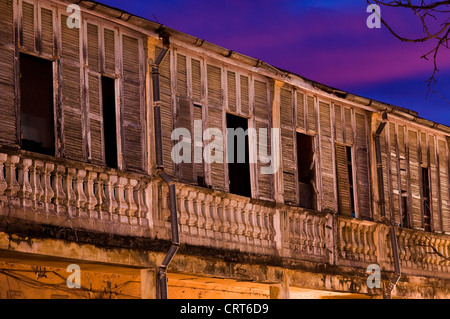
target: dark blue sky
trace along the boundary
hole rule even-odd
[[[338,1],[326,0],[290,1],[286,0],[266,1],[231,0],[227,1],[197,0],[154,0],[150,1],[138,0],[101,0],[100,2],[110,5],[224,47],[247,55],[321,83],[355,94],[418,111],[420,116],[450,126],[450,103],[431,92],[426,100],[428,89],[425,81],[429,78],[433,70],[433,63],[420,58],[431,49],[431,43],[419,44],[403,43],[392,36],[384,26],[380,29],[369,29],[366,25],[366,20],[369,15],[366,11],[367,3],[363,0],[350,0]],[[405,13],[395,9],[382,9],[381,14],[401,35],[420,36],[422,31],[415,17],[409,12]],[[442,48],[438,60],[439,70],[435,90],[450,101],[450,50]]]

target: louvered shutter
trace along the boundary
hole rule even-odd
[[[53,43],[54,45],[53,38],[54,40],[53,27],[53,20],[52,11],[48,9],[42,8],[41,9],[41,50],[43,53],[51,55],[54,54],[54,48]]]
[[[436,231],[441,231],[441,226],[439,216],[441,212],[439,199],[440,183],[440,153],[439,155],[440,149],[438,142],[436,145],[436,140],[434,135],[430,135],[430,141],[432,141],[433,148],[433,153],[430,152],[430,158],[432,158],[432,162],[430,165],[429,178],[430,176],[430,202],[432,214],[433,230]]]
[[[297,92],[296,105],[297,109],[296,110],[297,121],[296,122],[297,127],[303,130],[305,130],[305,111],[304,94],[300,92]]]
[[[401,191],[399,183],[399,170],[397,160],[397,145],[395,129],[395,123],[389,123],[389,132],[391,160],[390,162],[391,178],[391,185],[392,189],[391,194],[392,201],[391,203],[395,216],[395,222],[400,225],[401,222],[401,209],[400,205],[401,195]]]
[[[420,169],[418,161],[418,141],[417,132],[408,130],[408,137],[409,165],[410,169],[409,172],[410,176],[410,180],[412,208],[412,212],[414,227],[423,227],[422,218],[421,199],[420,194],[420,190],[419,171]]]
[[[15,74],[14,43],[13,10],[13,0],[2,0],[0,3],[0,89],[2,96],[0,100],[0,140],[13,144],[17,143],[15,104]]]
[[[224,115],[222,103],[222,92],[221,69],[218,67],[207,64],[207,77],[208,99],[208,128],[216,128],[223,132],[224,132],[223,127]],[[212,162],[210,166],[212,187],[221,190],[226,190],[225,181],[225,167],[226,163],[223,152],[219,152],[216,156],[221,156],[223,163]],[[224,146],[223,136],[221,137],[216,136],[216,141]]]
[[[342,114],[342,110],[341,106],[338,105],[334,105],[334,110],[335,136],[335,140],[342,143],[344,141],[343,134],[344,136],[343,132],[344,126],[343,128]]]
[[[68,28],[66,22],[68,17],[63,15],[61,18],[62,48],[62,83],[64,134],[64,153],[67,158],[84,161],[86,152],[84,142],[82,118],[81,93],[81,72],[79,63],[80,59],[80,29],[76,28]]]
[[[307,110],[308,114],[307,118],[308,122],[308,127],[307,129],[311,131],[315,131],[316,129],[316,119],[315,114],[314,97],[310,96],[307,96]]]
[[[110,74],[115,74],[115,50],[116,52],[115,43],[115,32],[112,30],[105,28],[103,33],[104,35],[103,41],[104,43],[104,63],[105,67],[104,72]]]
[[[338,206],[339,214],[346,216],[352,216],[352,210],[351,193],[348,168],[347,150],[345,145],[335,144],[336,164],[337,175],[338,197]]]
[[[181,54],[177,54],[177,93],[182,96],[187,97],[187,63],[186,56]]]
[[[236,112],[237,108],[237,104],[236,85],[236,76],[235,72],[227,71],[227,81],[228,101],[228,110],[233,111],[231,112]]]
[[[371,198],[370,193],[369,170],[367,139],[368,133],[365,114],[355,113],[356,130],[355,135],[356,136],[355,141],[356,168],[359,208],[359,217],[369,219],[371,218]],[[389,190],[385,194],[388,199]],[[382,166],[386,168],[386,163]]]
[[[258,186],[260,199],[273,199],[273,174],[261,174],[261,167],[270,165],[268,164],[263,164],[260,160],[262,155],[260,151],[262,149],[266,149],[269,156],[272,152],[271,147],[271,134],[269,122],[269,109],[270,105],[268,97],[268,92],[267,83],[255,79],[254,84],[254,89],[255,95],[254,106],[255,124],[258,136],[258,150],[257,173]],[[267,138],[261,138],[260,131],[261,128],[266,129],[267,134]]]
[[[171,71],[170,67],[171,63],[171,57],[169,53],[162,62],[159,69],[160,75],[160,87],[161,109],[162,150],[165,170],[169,175],[174,176],[174,164],[171,158],[171,153],[173,145],[173,141],[171,139],[171,134],[173,130],[173,120],[174,116],[172,107],[171,88]],[[157,57],[162,49],[162,48],[156,46],[155,57]]]
[[[345,108],[344,107],[344,111],[345,129],[345,141],[347,144],[351,144],[354,142],[353,135],[353,128],[351,114],[351,109]]]
[[[241,75],[240,76],[240,94],[241,114],[248,116],[249,114],[249,80],[247,76]]]
[[[191,59],[191,64],[192,84],[192,94],[194,101],[195,101],[199,102],[202,98],[202,91],[201,74],[201,70],[200,61],[195,59]]]
[[[323,202],[323,209],[327,209],[333,211],[335,210],[336,198],[334,190],[334,178],[333,155],[333,145],[331,137],[331,128],[330,105],[324,102],[319,102],[320,131],[321,147],[321,151],[320,155],[322,168],[322,188],[323,192],[322,196]]]
[[[190,148],[191,152],[190,162],[187,163],[183,162],[178,164],[179,174],[179,179],[184,182],[191,183],[196,182],[194,176],[194,171],[193,134],[193,125],[191,113],[191,102],[188,98],[179,96],[178,100],[177,121],[177,128],[184,128],[188,130],[191,134],[190,139],[183,136],[183,140],[188,143]]]
[[[99,74],[100,68],[98,26],[88,23],[87,26],[87,60],[88,64],[87,79],[89,102],[89,110],[88,114],[89,126],[89,138],[90,152],[89,157],[92,162],[102,164],[104,163],[103,117],[101,101],[101,78]]]
[[[201,148],[201,152],[198,152],[197,157],[196,156],[195,152],[193,155],[194,157],[195,175],[196,176],[195,181],[197,182],[202,179],[204,183],[205,174],[204,169],[203,148],[202,141],[198,141],[199,145],[194,145],[195,141],[194,140],[194,135],[201,136],[203,135],[203,130],[198,127],[194,127],[194,130],[199,130],[196,132],[194,131],[192,138],[192,142],[194,146]],[[194,109],[194,121],[202,121],[203,117],[202,116],[202,107],[200,106],[195,106]]]
[[[448,169],[447,146],[445,140],[438,140],[439,154],[439,171],[441,207],[440,212],[439,211],[435,216],[435,220],[436,219],[442,220],[443,227],[439,227],[439,229],[446,231],[450,228],[450,213],[448,205],[449,192],[448,177]],[[440,214],[442,215],[437,217],[436,215]]]
[[[280,94],[280,106],[281,128],[281,134],[282,152],[281,156],[283,171],[284,199],[285,203],[296,204],[297,200],[295,183],[296,183],[295,179],[294,138],[294,125],[293,118],[294,114],[293,110],[292,91],[282,88]]]
[[[142,171],[144,168],[144,145],[143,141],[144,119],[143,97],[140,68],[139,49],[138,39],[124,35],[122,36],[123,51],[123,93],[124,97],[123,114],[123,133],[124,143],[123,156],[128,170]]]
[[[23,47],[29,51],[34,52],[35,50],[35,32],[34,9],[34,5],[28,2],[22,1],[22,43]]]

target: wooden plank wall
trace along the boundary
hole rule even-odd
[[[0,137],[5,142],[14,143],[20,132],[20,118],[13,120],[11,112],[15,109],[9,105],[13,100],[9,93],[15,80],[15,88],[19,91],[17,70],[19,66],[14,64],[13,56],[21,52],[53,61],[54,75],[55,129],[57,156],[104,165],[105,161],[104,154],[103,127],[101,87],[101,76],[106,76],[116,79],[117,134],[121,137],[118,142],[120,168],[135,171],[144,171],[146,161],[145,112],[145,84],[146,60],[142,37],[139,33],[82,12],[80,28],[69,28],[66,23],[68,18],[67,7],[48,1],[22,0],[15,7],[15,14],[12,13],[12,1],[1,1],[1,22],[3,26],[1,37],[2,45],[0,49],[1,60],[6,65],[0,69],[5,73],[1,81],[9,80],[2,91],[7,93],[0,106],[5,108]],[[17,27],[17,48],[13,44],[14,28],[13,21]],[[18,115],[20,102],[16,97],[17,111]]]
[[[383,173],[386,196],[386,211],[389,219],[393,215],[396,224],[401,225],[402,196],[407,197],[407,205],[406,209],[409,215],[409,227],[424,230],[423,217],[423,202],[422,183],[424,182],[422,174],[422,168],[428,169],[429,173],[431,220],[432,231],[450,233],[449,183],[448,164],[449,160],[448,153],[448,141],[445,136],[434,131],[421,128],[415,125],[408,125],[407,122],[391,118],[381,137],[383,164]]]

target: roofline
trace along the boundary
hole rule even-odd
[[[145,18],[132,14],[120,9],[109,6],[93,0],[64,0],[67,2],[79,5],[83,8],[103,14],[138,27],[144,30],[152,32],[158,35],[163,32],[180,41],[195,46],[200,47],[227,58],[229,58],[248,65],[252,67],[261,67],[278,77],[284,78],[289,77],[295,77],[324,92],[333,95],[344,100],[373,108],[381,112],[387,112],[402,118],[430,128],[435,129],[450,135],[450,128],[449,126],[419,117],[418,112],[405,108],[357,95],[337,89],[306,78],[297,74],[278,68],[258,59],[253,58],[229,49],[224,48],[220,46],[163,25]]]

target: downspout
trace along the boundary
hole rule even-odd
[[[158,290],[157,295],[159,299],[168,299],[167,288],[167,268],[178,250],[180,245],[179,236],[177,212],[176,201],[176,191],[173,179],[164,171],[162,147],[161,122],[161,103],[160,96],[159,73],[159,66],[169,52],[168,45],[168,38],[163,38],[164,46],[160,53],[151,67],[152,69],[153,97],[154,118],[155,134],[156,164],[157,173],[168,186],[169,190],[169,203],[171,222],[171,245],[163,261],[159,267],[157,285]]]
[[[383,172],[381,151],[380,136],[384,129],[384,128],[388,121],[388,117],[386,112],[383,112],[382,117],[382,122],[377,129],[373,136],[374,137],[376,156],[377,172],[378,186],[379,200],[381,219],[389,226],[391,243],[392,253],[394,264],[394,268],[395,274],[385,292],[383,296],[387,299],[391,299],[391,293],[394,288],[398,282],[401,276],[400,262],[399,261],[398,244],[395,229],[395,220],[393,215],[390,221],[386,219],[385,198],[384,187]]]

